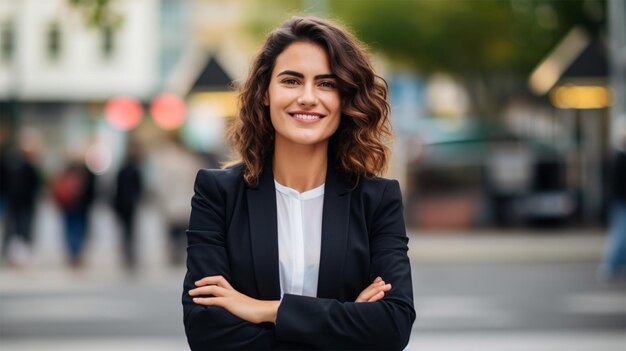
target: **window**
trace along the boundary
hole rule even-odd
[[[14,54],[15,38],[13,21],[7,20],[1,24],[0,29],[0,60],[3,62],[10,62],[12,59]]]
[[[47,52],[48,58],[52,61],[57,61],[60,57],[62,46],[61,42],[62,40],[62,35],[60,26],[58,22],[55,21],[50,23],[47,33]]]
[[[113,26],[107,25],[102,29],[101,34],[102,35],[101,40],[101,48],[102,56],[106,59],[111,59],[114,54],[115,46],[115,30]]]

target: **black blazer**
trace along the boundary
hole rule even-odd
[[[194,287],[194,282],[206,276],[222,275],[240,292],[256,299],[280,300],[276,199],[271,163],[266,164],[257,188],[247,187],[243,180],[243,165],[224,170],[200,170],[197,175],[188,232],[187,267],[182,296],[185,330],[190,347],[195,350],[222,349],[295,349],[312,348],[335,349],[401,349],[407,345],[415,317],[410,266],[407,250],[408,240],[403,219],[401,194],[398,181],[385,179],[363,180],[354,191],[342,181],[335,170],[333,161],[329,161],[324,193],[321,251],[317,297],[310,297],[285,294],[279,306],[276,323],[253,324],[236,317],[221,307],[206,307],[193,303],[187,292]],[[359,294],[377,275],[393,286],[381,301],[371,303],[354,303]]]

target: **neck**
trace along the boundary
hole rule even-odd
[[[291,144],[287,145],[277,138],[276,140],[273,159],[273,172],[275,180],[280,184],[296,190],[300,193],[317,187],[324,183],[326,178],[328,144],[327,142],[314,145],[307,145]]]

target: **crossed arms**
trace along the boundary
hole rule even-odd
[[[196,349],[273,349],[280,344],[294,347],[380,349],[401,349],[407,344],[415,314],[412,302],[410,266],[406,253],[408,240],[405,234],[400,191],[396,181],[387,181],[370,230],[370,276],[374,282],[362,290],[355,302],[343,302],[338,300],[285,294],[282,301],[263,301],[241,293],[231,285],[231,273],[224,227],[225,196],[211,171],[200,171],[196,179],[188,239],[187,273],[184,283],[183,300],[185,329],[190,347]]]

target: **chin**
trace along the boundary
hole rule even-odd
[[[299,139],[295,139],[291,140],[294,144],[305,145],[315,145],[327,142],[329,140],[325,139],[306,139],[303,138]]]
[[[324,138],[317,135],[292,135],[284,139],[288,142],[288,143],[300,145],[314,145],[326,142],[328,142],[328,138]]]

